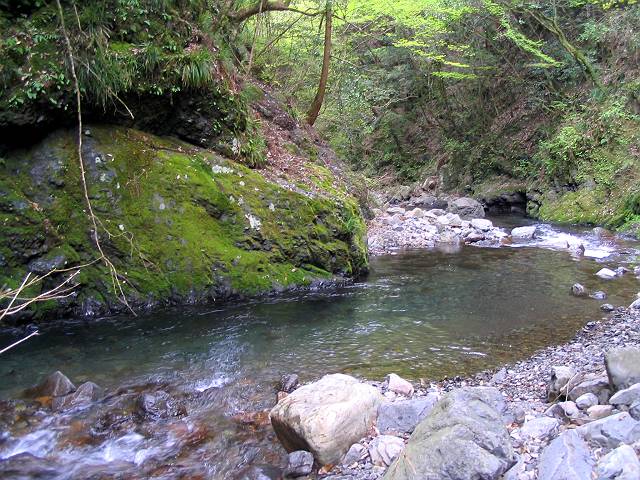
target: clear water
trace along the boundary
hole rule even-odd
[[[303,380],[315,379],[325,373],[343,372],[370,379],[381,379],[391,371],[412,379],[462,375],[523,358],[539,348],[569,339],[584,323],[601,318],[600,301],[570,296],[570,286],[578,281],[591,290],[604,290],[610,295],[606,302],[626,306],[636,294],[640,281],[630,274],[613,281],[600,280],[593,274],[604,266],[613,267],[636,260],[634,246],[571,231],[568,242],[581,241],[593,252],[608,251],[606,259],[577,258],[555,239],[568,233],[548,229],[550,244],[531,247],[488,249],[465,247],[461,249],[407,252],[371,259],[371,273],[365,280],[336,291],[311,293],[215,308],[189,308],[160,312],[138,318],[123,317],[91,322],[72,322],[45,329],[43,334],[0,358],[0,399],[12,398],[53,370],[61,370],[77,384],[89,379],[112,391],[125,384],[139,391],[161,388],[178,394],[187,405],[188,416],[174,421],[165,420],[77,443],[69,440],[80,422],[89,431],[106,407],[98,405],[81,414],[45,416],[37,421],[9,423],[3,440],[0,436],[0,459],[4,457],[5,467],[24,461],[33,469],[36,458],[56,478],[85,478],[92,472],[116,472],[152,477],[158,467],[177,460],[208,477],[225,478],[243,465],[280,462],[282,453],[267,427],[248,432],[230,419],[236,413],[266,409],[274,404],[276,382],[283,373],[298,373]],[[204,425],[209,433],[197,446],[182,445],[179,440],[199,425]],[[169,479],[185,472],[175,466],[160,469]],[[0,334],[0,345],[11,343],[13,335]],[[15,455],[26,452],[36,456],[25,460]],[[183,434],[171,437],[172,427]],[[189,428],[176,426],[175,422],[187,423]]]

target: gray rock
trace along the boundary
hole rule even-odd
[[[621,405],[630,406],[640,401],[640,383],[637,383],[626,389],[619,391],[610,398],[609,403],[613,405]]]
[[[407,480],[411,479],[432,480],[463,480],[496,479],[514,465],[516,461],[509,437],[500,413],[494,406],[505,402],[498,389],[487,387],[467,387],[452,391],[445,395],[431,412],[416,428],[405,448],[404,452],[389,468],[384,476],[384,480]]]
[[[485,214],[483,206],[477,201],[471,198],[465,197],[457,199],[450,203],[447,209],[450,212],[459,215],[462,219],[484,218]]]
[[[359,461],[364,458],[368,451],[366,447],[358,443],[354,443],[349,449],[341,461],[341,464],[347,466]]]
[[[41,383],[29,389],[25,392],[27,396],[35,398],[40,397],[58,397],[67,395],[75,391],[76,387],[73,384],[66,376],[59,371],[55,371],[55,372],[46,377]]]
[[[419,422],[430,413],[438,400],[438,395],[431,393],[426,396],[408,400],[397,401],[384,403],[379,406],[378,411],[377,427],[381,433],[411,433]]]
[[[576,418],[580,416],[580,412],[578,408],[574,402],[570,401],[563,402],[559,402],[554,404],[545,411],[545,415],[557,418],[562,420],[567,419]]]
[[[600,309],[605,312],[610,312],[616,309],[615,308],[613,305],[612,305],[607,303],[601,305]]]
[[[291,393],[298,386],[299,382],[299,378],[297,374],[287,374],[282,377],[280,381],[279,390],[287,393]]]
[[[616,391],[628,388],[633,385],[640,382],[640,348],[632,347],[623,347],[610,350],[605,354],[605,363],[607,372],[612,388]]]
[[[597,468],[597,475],[598,480],[636,480],[640,479],[640,462],[633,448],[628,445],[621,445],[600,459]]]
[[[598,420],[610,416],[613,412],[613,405],[595,405],[587,408],[587,413],[592,420]]]
[[[520,432],[521,437],[525,440],[543,440],[554,437],[557,433],[560,425],[560,423],[557,419],[548,417],[538,417],[528,421],[521,427]]]
[[[400,438],[389,435],[381,435],[374,438],[369,445],[368,451],[371,458],[372,463],[377,466],[389,466],[400,454],[404,448],[404,441]]]
[[[608,378],[603,376],[597,376],[595,377],[589,377],[588,379],[581,382],[574,387],[570,389],[568,397],[575,402],[579,396],[580,397],[586,393],[592,393],[597,396],[599,403],[603,404],[606,403],[610,395],[609,382]]]
[[[66,256],[61,255],[48,259],[43,258],[34,260],[29,263],[27,267],[29,271],[38,275],[45,275],[49,273],[54,270],[58,269],[62,267],[66,264]]]
[[[524,241],[534,239],[537,231],[537,226],[527,226],[519,227],[512,229],[511,234],[512,240],[517,241]]]
[[[587,294],[587,290],[582,284],[576,283],[572,285],[571,290],[572,295],[579,297],[585,297]]]
[[[607,296],[606,292],[602,291],[596,291],[589,295],[590,299],[591,298],[599,300],[603,300],[607,298]]]
[[[606,448],[614,448],[623,443],[630,444],[640,439],[640,422],[634,419],[626,412],[622,412],[587,424],[579,427],[576,430],[585,440]]]
[[[485,232],[490,230],[493,228],[493,224],[490,220],[475,218],[471,220],[471,226],[476,229]]]
[[[572,368],[565,366],[553,366],[547,382],[547,396],[550,401],[554,401],[561,396],[566,396],[567,394],[566,387],[571,379],[573,379],[576,373]]]
[[[604,269],[599,270],[595,275],[603,279],[613,279],[617,277],[617,276],[616,272],[612,270],[607,268],[602,268]]]
[[[314,459],[313,455],[307,451],[300,450],[289,453],[287,460],[287,465],[284,472],[285,477],[299,477],[307,475],[311,473],[313,469]]]
[[[598,404],[598,398],[595,394],[591,393],[585,393],[577,398],[575,402],[577,407],[582,410],[586,410],[591,407]]]
[[[540,458],[538,472],[538,480],[583,480],[590,479],[595,462],[591,456],[588,446],[580,436],[573,430],[567,430],[560,435],[555,439],[544,449]]]
[[[635,419],[640,421],[640,402],[637,402],[630,406],[630,407],[628,411],[631,416]]]
[[[52,401],[52,409],[56,411],[86,406],[98,400],[104,396],[104,390],[93,382],[85,382],[79,386],[75,392],[61,397],[54,397]]]
[[[301,387],[280,401],[270,412],[271,423],[280,441],[286,450],[291,451],[304,449],[311,451],[319,464],[336,464],[344,455],[350,446],[365,436],[376,420],[378,407],[384,399],[375,387],[358,382],[355,378],[341,374],[325,375],[321,380]]]

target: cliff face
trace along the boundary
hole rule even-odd
[[[122,277],[128,301],[136,308],[165,304],[221,300],[311,284],[317,281],[357,275],[366,269],[367,258],[364,223],[357,204],[323,162],[328,161],[322,154],[312,161],[301,153],[279,161],[295,164],[297,170],[290,175],[268,164],[263,171],[253,170],[216,153],[173,139],[160,137],[124,127],[89,124],[83,135],[84,153],[91,201],[98,217],[103,246]],[[11,151],[0,165],[0,209],[2,234],[0,238],[0,283],[15,287],[28,271],[41,275],[55,269],[64,269],[92,262],[98,255],[91,239],[91,228],[82,193],[76,150],[76,131],[60,129],[29,149]],[[100,261],[81,268],[78,286],[72,296],[57,303],[38,303],[35,314],[39,316],[59,314],[92,316],[122,311],[106,268]],[[286,139],[276,132],[270,136],[267,148],[279,152]],[[47,277],[42,288],[59,283],[68,272]],[[302,130],[297,135],[314,145]]]

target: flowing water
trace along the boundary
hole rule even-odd
[[[315,379],[325,373],[341,372],[379,381],[390,371],[412,379],[439,379],[446,375],[464,375],[526,357],[538,348],[568,340],[584,323],[601,318],[600,301],[570,296],[570,286],[578,281],[590,289],[608,292],[607,304],[628,305],[640,286],[632,273],[612,281],[601,280],[593,274],[601,268],[635,263],[637,253],[633,244],[597,237],[585,231],[563,231],[543,226],[541,236],[529,245],[489,249],[470,247],[405,252],[371,259],[371,273],[366,279],[338,290],[293,295],[215,308],[185,308],[155,313],[141,318],[120,317],[90,322],[67,322],[44,329],[44,333],[1,357],[0,363],[0,423],[0,476],[4,478],[219,478],[248,477],[243,467],[254,465],[281,465],[283,454],[265,420],[264,411],[274,405],[277,381],[283,373],[298,373],[303,381]],[[90,380],[108,389],[108,398],[82,410],[52,415],[28,402],[7,401],[52,371],[61,370],[77,384]],[[15,337],[9,332],[0,335],[0,345],[9,344]],[[585,257],[573,253],[578,243],[586,246]],[[155,408],[141,408],[147,398]]]

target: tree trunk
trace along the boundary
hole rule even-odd
[[[329,73],[329,69],[331,56],[332,24],[332,6],[331,1],[328,1],[326,5],[325,22],[325,29],[324,46],[322,70],[318,87],[315,97],[308,111],[306,120],[308,124],[313,126],[318,116],[324,100]]]

